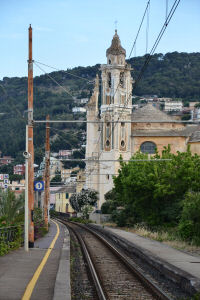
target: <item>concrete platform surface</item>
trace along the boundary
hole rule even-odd
[[[200,256],[196,255],[189,254],[182,252],[162,243],[146,238],[139,236],[136,234],[129,232],[123,231],[125,230],[116,229],[105,226],[105,229],[131,242],[138,247],[142,248],[144,250],[151,252],[153,256],[163,260],[176,267],[192,275],[192,277],[196,277],[200,280]]]
[[[0,300],[17,300],[21,299],[29,282],[32,278],[36,270],[40,264],[46,252],[57,232],[57,228],[55,224],[51,220],[51,225],[48,233],[45,237],[41,238],[36,241],[33,249],[29,249],[29,252],[25,252],[23,248],[21,248],[8,254],[4,256],[0,257]],[[55,281],[58,269],[61,252],[62,250],[65,226],[59,223],[60,233],[53,249],[43,269],[32,293],[31,300],[48,300],[53,299]]]

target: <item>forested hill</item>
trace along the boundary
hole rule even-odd
[[[185,101],[191,101],[195,100],[200,101],[200,53],[182,53],[174,52],[163,55],[155,53],[140,83],[133,92],[135,95],[155,94],[161,97],[165,97],[181,98]],[[94,86],[91,82],[99,71],[100,64],[90,67],[77,67],[67,71],[79,77],[72,76],[64,71],[59,71],[50,73],[51,77],[67,89],[68,93],[59,86],[46,75],[38,76],[34,78],[34,119],[44,119],[48,113],[52,119],[73,119],[72,109],[76,104],[72,97],[79,98],[89,97]],[[25,127],[27,116],[27,77],[20,78],[16,77],[10,78],[4,77],[0,84],[0,113],[5,113],[0,115],[1,124],[0,129],[0,150],[5,155],[10,155],[17,157],[17,161],[22,160],[22,153],[25,147]],[[81,129],[84,130],[84,125],[59,124],[51,130],[52,140],[51,151],[57,151],[62,146],[63,149],[67,149],[79,147],[82,142],[80,135]],[[43,154],[44,136],[44,125],[36,126],[35,130],[36,162],[40,160]],[[133,66],[132,77],[136,79],[145,60],[145,56],[132,58],[128,61]]]

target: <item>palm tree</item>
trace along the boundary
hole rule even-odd
[[[5,191],[0,190],[0,218],[3,217],[7,224],[10,224],[14,222],[18,214],[23,210],[24,204],[24,196],[22,195],[18,198],[17,199],[13,191],[9,190]]]

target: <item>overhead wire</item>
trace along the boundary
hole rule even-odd
[[[75,97],[64,87],[60,84],[51,76],[43,69],[35,62],[34,63],[41,71],[45,73],[45,75],[46,75],[55,83],[61,88],[69,95],[73,98],[74,101],[75,99]]]
[[[47,64],[45,64],[41,62],[34,60],[34,62],[35,62],[42,65],[55,70],[58,71],[63,72],[72,76],[86,81],[91,84],[92,83],[94,83],[94,80],[89,80],[83,77],[79,76],[67,71],[58,69],[58,68],[51,66]]]
[[[168,0],[166,0],[166,14],[165,18],[167,19],[168,11]]]
[[[149,3],[147,10],[147,16],[146,31],[146,55],[148,51],[148,45],[149,31],[149,21],[150,7],[150,0]]]
[[[150,2],[150,0],[148,0],[144,13],[142,19],[137,33],[132,47],[129,55],[128,59],[130,58],[132,53],[137,41],[137,39],[139,35],[142,25],[144,21],[145,16],[147,12]]]
[[[149,63],[152,58],[153,53],[154,54],[157,47],[168,25],[178,6],[180,2],[180,0],[175,0],[173,5],[162,27],[152,48],[151,49],[150,53],[148,54],[146,59],[143,65],[137,78],[134,83],[133,88],[134,89],[135,89],[141,79],[141,78]]]

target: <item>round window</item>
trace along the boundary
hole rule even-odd
[[[142,153],[154,154],[156,150],[156,144],[152,142],[151,142],[147,141],[149,142],[145,142],[141,145],[140,149]]]

